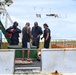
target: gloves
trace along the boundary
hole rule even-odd
[[[14,32],[14,29],[11,29],[10,32]]]

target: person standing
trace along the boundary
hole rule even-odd
[[[10,37],[11,39],[11,45],[18,45],[19,41],[19,33],[21,33],[21,31],[18,27],[17,29],[18,24],[19,23],[15,22],[13,24],[13,26],[12,26],[7,29],[6,30],[7,33],[12,35]]]
[[[27,48],[28,50],[28,56],[27,60],[31,59],[30,58],[30,44],[31,34],[30,27],[30,23],[28,21],[25,26],[24,28],[23,26],[22,33],[22,48],[25,49]],[[24,60],[24,55],[25,51],[23,49],[22,51],[22,60]]]
[[[44,33],[42,38],[44,38],[44,48],[49,48],[51,36],[50,37],[51,33],[50,29],[49,29],[47,24],[45,24],[47,23],[43,24],[44,29]]]
[[[32,26],[32,31],[33,43],[32,43],[35,47],[36,45],[38,49],[39,47],[40,36],[42,35],[42,29],[39,25],[38,27],[38,22],[35,22],[33,28]]]

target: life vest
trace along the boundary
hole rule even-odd
[[[11,38],[12,37],[12,33],[7,33],[7,36]],[[20,37],[19,33],[18,36],[19,37]]]

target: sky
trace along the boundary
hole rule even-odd
[[[6,5],[6,8],[10,16],[14,23],[14,21],[17,21],[18,22],[20,27],[21,27],[21,29],[24,27],[26,22],[30,22],[31,27],[33,26],[35,21],[37,21],[44,31],[43,24],[46,23],[47,23],[51,31],[52,40],[53,39],[76,39],[76,0],[13,0],[13,4],[12,5],[8,7]],[[59,18],[51,17],[45,15],[47,14],[58,14],[59,16]],[[36,14],[41,14],[41,18],[37,17],[36,18]],[[9,24],[8,27],[10,26]]]

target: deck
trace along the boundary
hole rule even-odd
[[[33,63],[29,64],[15,64],[15,74],[23,74],[30,75],[28,74],[33,75],[40,75],[41,73],[40,74],[41,68],[41,61],[34,60]]]

